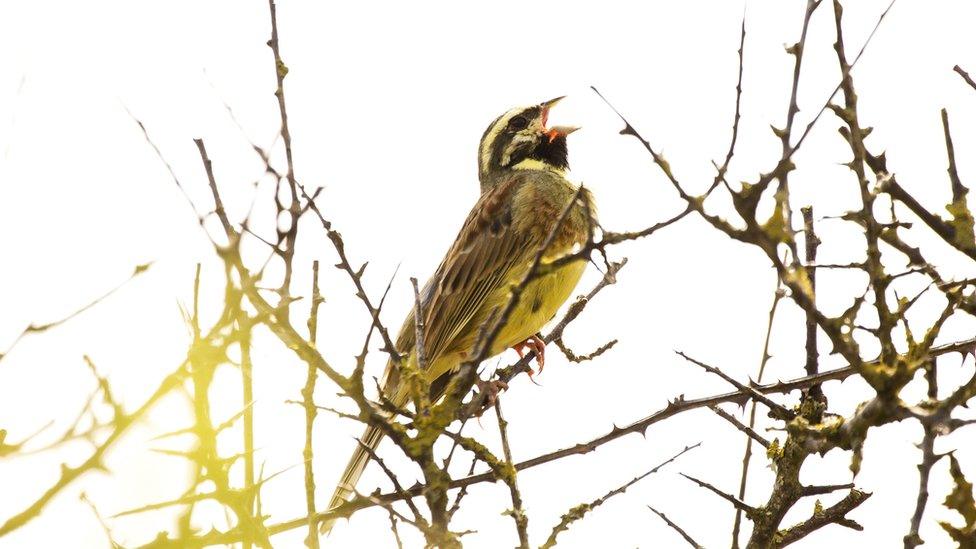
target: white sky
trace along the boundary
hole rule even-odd
[[[14,442],[54,420],[48,439],[70,420],[94,385],[80,357],[90,355],[131,411],[182,359],[187,340],[178,305],[189,303],[194,263],[204,261],[206,312],[216,314],[222,278],[220,266],[188,206],[124,109],[141,119],[201,210],[212,208],[193,138],[205,138],[231,216],[243,216],[263,170],[247,144],[273,145],[277,129],[267,7],[264,2],[94,1],[5,2],[0,20],[0,131],[0,349],[28,324],[59,318],[127,277],[134,265],[154,260],[153,270],[74,322],[23,342],[0,366],[0,425]],[[279,23],[297,175],[307,186],[325,186],[319,205],[345,236],[351,259],[369,262],[367,289],[378,296],[397,265],[401,265],[383,320],[396,328],[413,301],[407,277],[430,275],[477,196],[476,147],[486,123],[510,107],[568,94],[552,122],[584,126],[569,142],[574,176],[594,191],[607,229],[638,229],[675,214],[682,204],[637,141],[616,134],[622,125],[587,87],[595,84],[670,161],[678,177],[696,192],[705,188],[729,144],[742,2],[493,2],[476,9],[451,3],[317,2],[281,1]],[[584,441],[655,411],[676,395],[703,396],[729,388],[672,354],[678,348],[744,379],[756,372],[775,277],[761,255],[690,218],[663,233],[613,249],[613,257],[630,257],[618,285],[605,291],[567,332],[567,342],[580,353],[619,337],[619,346],[591,363],[572,365],[553,349],[539,388],[521,377],[503,397],[516,461]],[[536,545],[569,507],[595,498],[696,441],[703,446],[599,508],[560,537],[562,547],[680,547],[683,542],[644,506],[655,505],[709,547],[729,544],[731,506],[678,476],[683,471],[735,491],[744,437],[708,411],[696,411],[653,426],[645,439],[631,434],[596,451],[532,469],[519,477]],[[855,71],[862,123],[876,127],[867,145],[885,150],[902,183],[935,211],[949,200],[939,108],[948,107],[963,181],[976,184],[968,154],[976,142],[976,93],[950,71],[955,63],[976,72],[972,2],[902,2],[895,6]],[[85,491],[104,515],[180,495],[188,468],[180,460],[149,451],[149,437],[187,425],[186,402],[172,397],[108,456],[112,475],[92,473],[72,486],[29,525],[0,540],[0,547],[105,546],[103,532],[77,493]],[[729,181],[752,180],[775,165],[780,145],[768,128],[785,120],[792,64],[783,47],[797,40],[805,2],[749,1],[741,131]],[[297,397],[306,370],[266,333],[255,341],[258,459],[269,473],[296,466],[267,485],[263,501],[273,523],[302,515],[304,508],[301,468],[302,411],[282,401]],[[856,486],[875,494],[852,515],[867,528],[861,535],[832,525],[795,546],[899,546],[914,505],[920,428],[906,423],[872,431]],[[854,180],[841,164],[851,157],[835,130],[840,122],[827,113],[796,157],[792,196],[796,207],[813,201],[818,215],[837,215],[858,204]],[[349,372],[369,321],[343,274],[326,267],[319,339],[327,360]],[[0,461],[0,521],[52,484],[60,463],[79,464],[88,449],[80,444],[38,456]],[[812,20],[799,96],[798,126],[805,126],[837,83],[831,7],[826,1]],[[465,547],[492,548],[515,544],[506,488],[484,484],[473,488],[453,527],[474,530]],[[320,506],[325,504],[360,427],[322,414],[317,425],[316,467]],[[785,300],[774,333],[769,379],[802,375],[802,314]],[[390,547],[393,543],[385,512],[374,508],[339,526],[328,541],[334,547]],[[296,292],[307,292],[312,259],[331,265],[336,259],[322,232],[309,218],[296,255]],[[839,221],[822,221],[822,262],[856,261],[860,234]],[[141,544],[173,525],[171,510],[110,521],[120,542]],[[921,534],[935,548],[950,543],[935,521],[958,518],[939,506],[949,487],[946,462],[932,470],[932,500]],[[845,31],[851,58],[863,43],[887,1],[846,2]],[[821,303],[836,315],[861,291],[859,275],[833,272],[820,277]],[[849,454],[837,451],[807,460],[803,481],[847,483]],[[862,381],[826,384],[833,412],[848,414],[870,394]],[[241,407],[237,374],[228,368],[218,375],[215,418],[227,417]],[[921,232],[912,242],[933,246],[933,256],[955,276],[972,276],[974,269]],[[939,451],[955,448],[965,470],[976,476],[974,445],[965,430],[940,441]],[[748,502],[765,501],[773,474],[760,455],[753,463]],[[270,181],[263,179],[254,229],[272,231]],[[465,430],[498,449],[495,421],[488,416]],[[973,321],[949,324],[944,338],[971,337]],[[802,501],[783,525],[809,517],[814,501]],[[417,473],[385,444],[385,454],[408,477]],[[299,547],[303,531],[276,537],[279,547]],[[933,319],[938,300],[922,304],[918,327]],[[322,404],[341,405],[326,382],[316,396]],[[368,491],[385,479],[371,470],[360,487]],[[225,454],[236,452],[239,436],[222,439]],[[600,275],[590,268],[579,290],[588,290]],[[378,376],[384,359],[375,352],[368,368]],[[244,132],[228,117],[222,101],[232,108]],[[824,357],[823,368],[839,366],[836,357]]]

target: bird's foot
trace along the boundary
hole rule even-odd
[[[500,392],[508,389],[508,384],[501,380],[496,380],[486,381],[479,379],[476,383],[479,393],[486,395],[486,402],[476,416],[480,418],[480,417],[484,411],[493,407]]]
[[[545,342],[537,335],[533,335],[524,341],[513,346],[512,349],[516,351],[522,359],[525,355],[525,347],[535,353],[535,357],[539,367],[538,374],[543,372],[545,361]],[[530,367],[528,374],[530,378],[534,381],[533,376],[535,373]]]

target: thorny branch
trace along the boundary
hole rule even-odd
[[[314,400],[314,395],[318,372],[313,364],[308,364],[306,375],[306,382],[301,392],[303,405],[305,413],[305,442],[302,455],[303,459],[306,503],[306,510],[308,518],[308,536],[306,542],[309,549],[319,549],[319,544],[317,529],[317,525],[313,518],[316,514],[315,493],[315,483],[313,463],[314,459],[313,429],[317,411]],[[317,347],[318,317],[319,308],[325,299],[321,296],[319,285],[319,263],[316,259],[313,263],[312,272],[312,294],[309,317],[307,323],[309,334],[309,343]]]
[[[671,457],[646,472],[611,490],[602,496],[588,503],[581,504],[572,508],[562,516],[559,522],[554,526],[550,535],[540,549],[550,549],[556,545],[556,541],[559,534],[567,530],[573,523],[582,519],[585,515],[611,498],[624,492],[631,486],[663,468],[688,452],[700,446],[700,442],[693,445],[687,446]]]
[[[826,402],[814,386],[805,394],[796,418],[779,413],[787,425],[787,442],[773,445],[768,452],[776,465],[777,477],[768,502],[749,518],[755,522],[749,547],[780,546],[829,523],[852,524],[845,514],[867,498],[857,490],[826,514],[821,513],[788,530],[778,530],[783,516],[802,496],[811,492],[798,482],[798,470],[811,451],[823,453],[832,448],[853,450],[852,470],[857,473],[864,441],[870,427],[911,417],[931,418],[934,414],[914,412],[897,400],[897,395],[919,369],[936,362],[931,353],[938,331],[957,308],[967,310],[965,303],[928,262],[922,261],[919,249],[904,244],[897,234],[897,220],[887,224],[876,220],[874,209],[875,195],[864,169],[865,164],[875,170],[880,188],[902,202],[948,243],[973,258],[973,220],[964,197],[968,191],[962,184],[956,170],[947,117],[943,115],[954,202],[948,207],[954,219],[950,223],[927,211],[897,183],[885,167],[883,156],[872,156],[862,142],[871,130],[863,128],[857,119],[857,99],[851,75],[852,64],[846,60],[841,24],[842,10],[839,1],[833,1],[836,36],[835,50],[843,77],[836,90],[843,91],[845,106],[827,105],[846,125],[841,132],[855,156],[849,167],[855,173],[863,207],[842,217],[864,229],[868,260],[856,266],[867,273],[870,283],[869,289],[879,326],[870,330],[880,343],[881,355],[875,363],[864,362],[858,345],[850,336],[854,320],[865,300],[859,297],[841,318],[826,317],[814,301],[814,258],[818,241],[813,230],[812,211],[807,217],[808,254],[806,267],[798,263],[786,176],[793,168],[789,159],[820,115],[816,116],[796,144],[791,146],[792,118],[796,111],[795,98],[808,23],[819,2],[811,0],[807,3],[801,40],[787,51],[796,57],[793,90],[785,130],[774,130],[783,142],[783,155],[776,169],[760,176],[759,182],[735,191],[727,187],[746,229],[737,229],[724,220],[704,210],[703,199],[685,191],[668,164],[621,114],[625,127],[622,132],[639,140],[689,207],[718,230],[739,241],[763,249],[793,299],[807,314],[807,373],[817,372],[816,332],[819,327],[830,339],[834,348],[878,393],[849,419],[826,413]],[[883,268],[879,243],[890,244],[939,284],[948,299],[948,305],[920,342],[908,334],[909,352],[897,353],[892,334],[914,300],[905,302],[895,311],[886,305],[891,285],[901,275],[889,275]],[[774,196],[775,210],[770,220],[758,220],[756,206],[773,178],[781,182]],[[784,243],[792,250],[790,262],[779,259],[775,249]],[[893,1],[881,15],[871,37],[891,8]],[[971,395],[968,382],[955,391]],[[937,407],[942,410],[953,405],[944,399]]]
[[[120,283],[100,296],[96,298],[62,318],[44,323],[32,323],[19,334],[15,337],[13,342],[8,346],[7,350],[0,354],[0,361],[2,361],[16,346],[22,339],[32,334],[39,334],[66,323],[107,299],[120,290],[139,275],[145,272],[151,267],[151,263],[136,265],[130,276]]]
[[[529,545],[528,531],[528,519],[523,506],[522,497],[517,484],[517,474],[513,473],[509,476],[504,477],[510,492],[513,507],[510,512],[512,518],[515,523],[521,549],[528,549]],[[507,466],[511,467],[513,462],[507,431],[507,421],[504,417],[499,398],[494,405],[505,462]]]
[[[748,438],[737,497],[694,475],[684,476],[732,504],[736,511],[732,545],[737,548],[741,515],[754,523],[747,547],[784,547],[831,524],[862,529],[849,515],[871,497],[852,483],[804,486],[799,472],[809,456],[835,450],[850,452],[852,473],[858,472],[870,429],[896,421],[918,421],[922,427],[917,498],[904,543],[908,549],[922,544],[920,533],[929,500],[928,486],[934,465],[945,455],[934,452],[938,438],[973,422],[953,414],[976,396],[976,374],[951,389],[939,388],[936,370],[947,367],[942,355],[973,352],[976,338],[941,344],[941,328],[957,313],[976,315],[975,281],[958,279],[926,259],[930,250],[904,241],[904,231],[927,229],[969,260],[976,260],[976,235],[946,110],[941,111],[951,195],[947,218],[927,208],[887,167],[887,159],[865,143],[872,130],[861,121],[852,71],[895,2],[887,6],[853,61],[847,60],[840,0],[831,0],[840,82],[797,138],[798,96],[808,32],[822,0],[807,0],[798,41],[786,49],[794,61],[784,127],[772,129],[781,146],[775,167],[736,189],[726,180],[738,141],[746,24],[743,17],[739,45],[735,106],[728,152],[704,195],[692,194],[657,149],[614,108],[626,127],[620,133],[638,139],[686,206],[674,216],[633,232],[594,231],[581,249],[549,263],[541,259],[579,195],[568,202],[526,273],[482,330],[470,358],[451,381],[445,398],[430,403],[428,381],[421,375],[412,375],[414,412],[368,397],[363,379],[370,339],[375,330],[394,367],[407,375],[426,364],[420,292],[412,279],[417,317],[416,356],[404,361],[380,317],[386,292],[377,305],[365,289],[365,263],[355,268],[342,236],[318,207],[319,189],[310,194],[296,176],[284,86],[288,70],[280,51],[276,4],[269,0],[271,40],[281,137],[287,169],[283,174],[272,166],[272,154],[253,146],[277,184],[275,237],[260,236],[249,227],[249,216],[237,221],[225,209],[211,159],[202,139],[194,139],[224,238],[209,235],[225,269],[224,311],[207,331],[199,327],[199,268],[195,282],[191,345],[184,362],[160,383],[152,395],[130,413],[116,400],[114,388],[86,356],[98,386],[72,426],[54,445],[80,438],[92,441],[93,449],[80,466],[63,466],[57,480],[30,504],[0,525],[0,537],[33,520],[64,489],[89,471],[105,470],[104,456],[134,424],[169,393],[187,393],[193,410],[193,425],[166,435],[193,434],[193,448],[159,449],[194,465],[190,485],[181,497],[125,511],[120,516],[173,506],[182,509],[174,533],[162,533],[145,547],[195,547],[235,543],[270,547],[273,535],[306,527],[308,547],[318,548],[318,524],[378,505],[387,511],[398,546],[400,522],[418,527],[430,547],[460,547],[463,533],[450,530],[451,519],[469,485],[502,481],[508,488],[520,547],[529,547],[528,519],[516,473],[571,456],[587,453],[630,433],[644,433],[655,423],[707,406]],[[453,426],[481,413],[486,408],[485,394],[471,394],[478,368],[530,282],[570,262],[586,260],[616,244],[649,236],[694,213],[722,234],[762,252],[776,272],[777,280],[757,381],[740,381],[723,369],[678,353],[735,386],[735,391],[691,399],[680,396],[645,417],[572,445],[514,463],[501,406],[496,403],[502,457]],[[303,461],[306,515],[270,525],[261,507],[261,486],[276,476],[255,478],[253,408],[251,339],[255,329],[267,329],[306,365]],[[408,488],[373,448],[366,450],[391,481],[393,492],[358,495],[336,509],[320,511],[315,502],[313,421],[320,406],[313,401],[319,371],[356,407],[354,413],[337,413],[378,427],[423,474],[424,481]],[[819,266],[812,206],[795,204],[790,195],[793,157],[823,113],[829,110],[841,122],[840,135],[853,154],[848,166],[861,204],[835,219],[855,225],[863,234],[864,257]],[[349,377],[327,360],[317,340],[320,295],[318,261],[314,261],[307,338],[291,322],[292,283],[300,217],[309,210],[315,214],[370,320],[366,341]],[[776,306],[784,297],[803,309],[807,351],[803,377],[763,385]],[[817,268],[840,267],[864,272],[868,285],[842,314],[830,317],[817,303]],[[906,315],[923,293],[908,300],[897,295],[897,284],[913,275],[925,276],[946,301],[940,315],[916,338]],[[591,353],[577,356],[563,340],[564,331],[603,288],[613,284],[626,261],[607,261],[607,273],[590,292],[573,303],[543,341],[556,344],[574,363],[600,357],[617,343],[615,338]],[[243,410],[225,421],[214,421],[209,396],[216,371],[227,363],[241,367]],[[869,384],[873,393],[849,417],[830,412],[823,383],[858,376]],[[744,500],[752,440],[765,447],[776,477],[762,504]],[[953,537],[971,534],[976,517],[971,488],[954,456],[949,461],[956,488],[947,504],[968,519],[963,528],[942,524]],[[558,536],[594,508],[694,448],[696,443],[640,476],[563,515],[542,547],[554,547]],[[254,269],[241,253],[241,240],[254,237],[269,247],[285,273],[267,298],[264,264]],[[196,504],[215,500],[229,515],[225,531],[194,532],[190,519]],[[811,517],[785,528],[782,520],[802,499],[843,490],[847,495],[826,509],[817,500]],[[217,436],[242,419],[242,452],[227,456],[218,451]],[[786,436],[768,441],[755,427],[755,404],[761,403]],[[24,337],[67,322],[114,293],[116,288],[59,321],[30,325],[14,341],[0,360]],[[822,333],[845,365],[822,372],[816,336]],[[728,192],[737,220],[713,212],[704,202],[714,192]],[[468,476],[453,478],[446,467],[456,449],[474,456]],[[929,382],[925,400],[904,403],[899,393],[920,374]],[[494,374],[504,384],[528,370],[533,353]],[[26,453],[31,437],[9,444],[0,430],[0,457]],[[748,424],[718,406],[722,403],[752,404]],[[872,360],[852,334],[857,329],[871,337],[881,352]],[[677,523],[651,508],[691,546],[700,547]],[[450,439],[452,452],[445,461],[434,450],[436,441]],[[921,222],[914,225],[897,219],[896,201]],[[236,486],[229,470],[239,460],[245,464],[241,487]],[[778,395],[801,390],[799,406],[787,407]],[[907,261],[909,269],[892,273],[888,253]],[[765,197],[773,203],[772,215],[760,218],[759,204]],[[112,414],[100,421],[93,411],[99,400]],[[802,263],[795,237],[801,230],[807,242]],[[802,205],[803,228],[794,227],[793,207]],[[240,346],[240,365],[227,356],[232,344]],[[401,500],[411,510],[412,520],[392,506]],[[970,87],[976,84],[958,65],[954,69]],[[167,162],[170,175],[187,198],[186,189]],[[146,140],[163,159],[142,123],[137,121]],[[879,215],[887,201],[891,202],[890,219]],[[429,522],[415,500],[427,501]],[[447,491],[460,489],[449,508]],[[130,280],[149,266],[137,266]],[[79,426],[94,417],[90,428]]]
[[[695,549],[705,549],[701,545],[696,542],[687,532],[671,520],[665,514],[650,506],[647,508],[660,517],[665,523],[679,534],[689,545]]]
[[[760,361],[756,378],[756,383],[762,383],[768,361],[772,358],[769,351],[774,321],[778,306],[784,295],[778,278],[768,316],[767,326]],[[748,480],[749,466],[751,461],[753,438],[747,437],[743,456],[739,488],[737,496],[740,500],[744,498]],[[737,549],[739,545],[739,535],[741,526],[742,512],[737,509],[734,516],[732,536],[732,548]],[[753,429],[756,424],[756,415],[757,405],[756,401],[751,401],[749,408],[749,418],[747,427]]]

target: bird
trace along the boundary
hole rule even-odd
[[[425,376],[430,388],[431,403],[444,395],[452,375],[474,351],[483,328],[510,299],[512,285],[520,283],[552,232],[550,246],[540,254],[543,265],[584,246],[597,223],[595,203],[590,191],[569,181],[567,136],[579,128],[567,126],[547,126],[550,111],[563,97],[532,105],[514,108],[497,117],[483,133],[478,152],[478,170],[481,193],[444,259],[418,295],[424,317]],[[574,290],[584,271],[587,261],[579,258],[527,283],[514,310],[496,335],[487,354],[490,358],[512,347],[521,357],[527,347],[535,352],[540,371],[544,365],[544,343],[538,335]],[[375,450],[384,435],[379,427],[368,425],[342,476],[328,507],[332,510],[350,499],[370,457],[365,447]],[[398,369],[391,358],[380,382],[384,395],[398,407],[409,401],[409,383],[401,383]],[[416,366],[416,310],[411,310],[399,331],[395,349]],[[327,534],[335,520],[323,522],[320,531]],[[556,225],[567,206],[565,217]]]

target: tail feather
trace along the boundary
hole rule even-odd
[[[370,459],[369,453],[363,446],[367,447],[373,450],[377,448],[383,437],[382,430],[370,424],[359,439],[362,445],[356,448],[349,461],[330,501],[328,509],[333,509],[350,500],[355,492],[355,488]],[[320,524],[320,532],[327,535],[337,520],[331,519]]]

